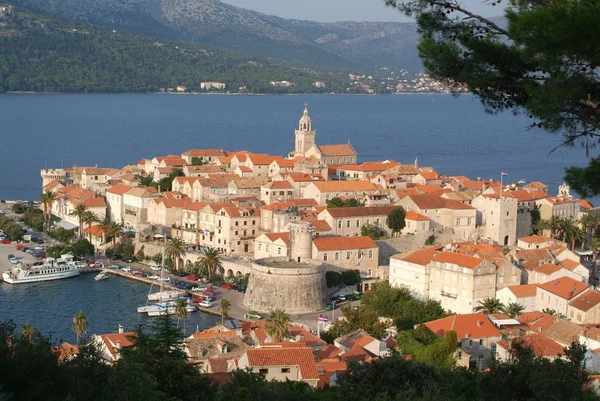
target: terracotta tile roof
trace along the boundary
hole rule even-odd
[[[340,357],[343,361],[362,362],[369,361],[377,356],[370,352],[359,345],[355,345],[347,351],[343,353]]]
[[[437,172],[433,171],[434,172],[422,172],[417,175],[419,175],[425,179],[428,180],[435,180],[439,179],[439,176]]]
[[[471,314],[455,315],[425,323],[423,324],[437,335],[443,337],[447,331],[456,331],[458,339],[502,336],[500,332],[490,321],[484,313],[473,313]]]
[[[318,232],[328,232],[332,230],[332,229],[328,222],[324,220],[311,220],[310,222],[312,223],[315,231]]]
[[[208,339],[224,337],[233,337],[237,336],[236,332],[234,331],[215,332],[211,332],[204,330],[206,331],[198,332],[198,331],[194,333],[191,337],[193,339]]]
[[[276,164],[281,168],[292,168],[295,166],[295,162],[294,160],[282,159],[275,159],[277,160],[273,160],[271,164]]]
[[[465,255],[453,252],[438,252],[433,255],[432,261],[444,263],[453,264],[463,267],[473,269],[477,267],[485,261],[485,260],[477,257]]]
[[[564,354],[564,347],[541,333],[533,333],[512,339],[513,344],[520,343],[523,347],[531,349],[536,356],[541,357],[553,357]],[[497,342],[497,345],[509,351],[510,346],[506,339]]]
[[[248,159],[252,162],[253,165],[270,165],[273,161],[280,160],[285,160],[280,156],[271,156],[267,154],[254,154],[252,155],[248,155]]]
[[[424,210],[433,209],[440,209],[465,210],[475,209],[471,206],[461,202],[443,198],[439,196],[433,195],[418,195],[410,194],[412,195],[407,195],[416,205],[420,209]]]
[[[62,342],[58,347],[54,347],[54,351],[56,352],[59,361],[63,361],[79,353],[79,349],[78,346],[73,345],[67,342]]]
[[[297,172],[291,172],[287,173],[280,174],[286,179],[290,179],[295,182],[306,182],[321,181],[325,181],[325,180],[322,176],[315,174],[308,174]]]
[[[415,250],[392,256],[393,260],[394,259],[402,260],[409,263],[418,264],[424,266],[430,263],[433,258],[434,254],[438,252],[442,247],[431,247],[431,248]]]
[[[231,372],[219,372],[215,373],[207,373],[207,375],[211,380],[217,386],[220,388],[224,388],[225,386],[231,382],[231,378],[232,374]]]
[[[205,208],[208,203],[204,202],[188,202],[184,208],[186,210],[195,211],[199,211]]]
[[[527,284],[525,285],[508,286],[507,288],[518,298],[527,297],[535,297],[537,293],[537,289],[538,285],[536,284]]]
[[[525,185],[524,188],[537,189],[548,189],[548,186],[540,182],[535,181]]]
[[[593,208],[592,204],[590,204],[587,200],[583,199],[580,199],[579,201],[580,205],[584,210],[588,210]]]
[[[530,312],[526,312],[517,317],[518,321],[528,326],[530,330],[537,332],[539,331],[544,332],[550,328],[554,323],[556,319],[555,317],[538,311],[534,311]]]
[[[588,291],[579,297],[575,299],[569,303],[570,306],[582,311],[586,312],[592,308],[600,304],[600,293],[596,291]]]
[[[518,238],[519,241],[522,241],[531,244],[542,244],[548,242],[548,238],[543,237],[538,235],[532,235],[530,236],[529,236]]]
[[[103,235],[103,232],[101,226],[99,225],[93,225],[89,228],[87,227],[82,230],[86,233],[92,233],[90,234],[96,237],[100,237],[100,239]]]
[[[236,168],[240,170],[240,172],[247,173],[254,171],[249,167],[245,166],[239,166]]]
[[[329,166],[337,170],[355,171],[370,172],[382,172],[391,169],[400,165],[398,162],[391,160],[387,160],[383,161],[367,162],[360,164],[353,164],[339,165]]]
[[[85,167],[83,171],[82,170],[82,174],[84,173],[87,175],[111,175],[116,174],[119,170],[111,168],[105,168],[89,167]]]
[[[100,207],[106,207],[106,203],[104,198],[94,195],[87,198],[82,202],[81,203],[85,206],[89,208]]]
[[[215,156],[213,157],[225,156],[225,152],[223,150],[219,149],[192,149],[194,150],[190,150],[183,153],[182,156],[196,157],[209,156]]]
[[[318,337],[301,327],[296,325],[289,326],[289,331],[292,337],[296,337],[297,340],[304,343],[309,347],[320,346],[326,346],[327,344],[325,341]]]
[[[352,146],[348,143],[349,144],[341,144],[323,145],[317,146],[322,155],[326,157],[331,156],[355,156],[356,152]]]
[[[344,250],[363,249],[370,249],[377,248],[376,243],[369,236],[358,236],[356,237],[319,237],[313,239],[313,244],[318,251]]]
[[[266,182],[266,178],[257,177],[259,178],[239,178],[232,181],[232,185],[239,189],[242,188],[259,188]]]
[[[249,365],[257,367],[268,366],[286,366],[295,365],[299,366],[300,372],[303,380],[312,379],[319,379],[317,368],[311,348],[307,347],[287,347],[283,348],[251,348],[246,350],[246,354],[248,358]]]
[[[518,249],[515,251],[514,258],[518,261],[520,261],[523,267],[528,270],[532,270],[544,264],[554,262],[554,258],[548,249]]]
[[[268,238],[273,242],[274,242],[279,239],[283,240],[286,245],[289,245],[290,237],[290,236],[289,232],[281,232],[279,233],[275,233],[263,234]]]
[[[62,185],[62,183],[55,179],[54,179],[44,186],[44,191],[50,191],[54,188],[60,185]]]
[[[195,181],[199,180],[199,178],[194,176],[190,177],[186,177],[182,176],[180,177],[176,177],[175,180],[178,184],[183,185],[187,183],[191,186],[193,185]]]
[[[418,221],[428,221],[430,220],[426,217],[418,213],[412,211],[408,211],[405,216],[405,220]]]
[[[458,253],[465,254],[465,255],[478,257],[489,261],[499,266],[507,259],[504,250],[498,246],[492,244],[471,242],[456,242],[451,244],[452,249]]]
[[[400,206],[374,206],[372,207],[350,207],[330,208],[326,208],[324,212],[335,218],[356,217],[375,216],[385,216],[389,215],[392,211],[398,208]]]
[[[560,297],[567,300],[572,299],[576,296],[585,291],[590,287],[589,285],[579,281],[573,279],[565,276],[539,285],[539,289],[540,288]]]
[[[185,166],[187,163],[184,159],[180,157],[175,157],[177,158],[166,158],[161,161],[161,163],[164,163],[166,167],[168,167]]]
[[[562,267],[570,271],[572,271],[581,265],[579,262],[568,259],[566,259],[558,263],[562,266],[560,267]]]
[[[552,264],[548,263],[534,268],[532,270],[543,274],[550,275],[557,272],[562,269],[560,268],[562,267]]]
[[[287,181],[275,181],[267,183],[266,184],[262,186],[266,188],[277,189],[291,189],[294,187]]]
[[[122,333],[103,334],[98,336],[106,347],[111,356],[113,361],[117,361],[117,352],[116,348],[117,346],[117,342],[119,342],[121,348],[128,347],[132,346],[133,344],[130,339],[132,337],[138,335],[134,332],[126,332]]]
[[[548,337],[556,341],[565,345],[570,345],[574,341],[579,341],[579,336],[585,332],[585,328],[569,321],[561,319],[557,319],[552,326],[543,333]]]
[[[125,193],[126,195],[143,198],[153,198],[156,194],[156,189],[151,187],[132,187],[130,190]]]
[[[332,344],[330,344],[320,350],[314,351],[315,359],[319,360],[333,358],[339,356],[342,352],[342,350]]]
[[[374,184],[367,180],[363,180],[361,181],[317,181],[312,183],[312,185],[315,185],[320,192],[356,192],[377,191],[377,188]]]

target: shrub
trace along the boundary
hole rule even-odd
[[[436,239],[435,235],[432,234],[426,239],[425,244],[426,246],[430,246],[435,244],[436,243]]]
[[[342,281],[342,274],[334,271],[329,271],[327,272],[326,273],[326,279],[327,287],[330,288],[338,286]]]

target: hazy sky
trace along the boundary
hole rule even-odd
[[[321,22],[330,22],[347,20],[362,21],[407,21],[408,19],[395,9],[385,6],[384,0],[220,0],[225,3],[285,18],[313,20]],[[501,8],[485,5],[479,0],[464,0],[461,2],[471,10],[487,16],[501,15]]]

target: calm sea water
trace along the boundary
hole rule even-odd
[[[49,95],[11,94],[0,96],[0,199],[37,199],[41,190],[40,168],[80,165],[120,166],[135,163],[140,159],[171,153],[178,154],[192,148],[217,148],[285,155],[293,149],[295,129],[307,100],[319,144],[352,142],[362,161],[392,158],[403,163],[413,163],[417,156],[421,165],[431,165],[442,173],[499,179],[502,171],[508,172],[510,180],[541,180],[549,185],[554,193],[562,180],[565,165],[586,165],[587,160],[582,149],[561,149],[549,155],[551,150],[560,143],[560,138],[539,130],[527,130],[528,119],[507,114],[486,115],[478,101],[469,96],[454,97],[447,95],[353,96],[221,96],[123,95]]]
[[[126,331],[133,331],[139,323],[150,329],[153,318],[137,313],[136,307],[145,304],[150,287],[148,285],[124,278],[114,277],[98,282],[94,280],[94,274],[86,273],[74,278],[41,283],[14,285],[0,282],[0,321],[11,319],[17,323],[19,332],[21,324],[30,323],[45,335],[49,336],[56,342],[63,340],[74,343],[77,338],[71,328],[73,315],[82,310],[87,315],[89,323],[88,334],[117,333],[119,324],[123,325]],[[220,322],[220,318],[200,312],[193,312],[186,320],[186,328],[188,335],[198,327],[202,330]],[[183,329],[183,321],[180,325]]]

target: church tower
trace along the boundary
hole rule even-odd
[[[305,107],[303,115],[299,121],[299,126],[295,133],[295,149],[294,156],[304,156],[307,151],[315,144],[316,131],[312,130],[312,123],[308,113],[307,105],[305,102]]]

